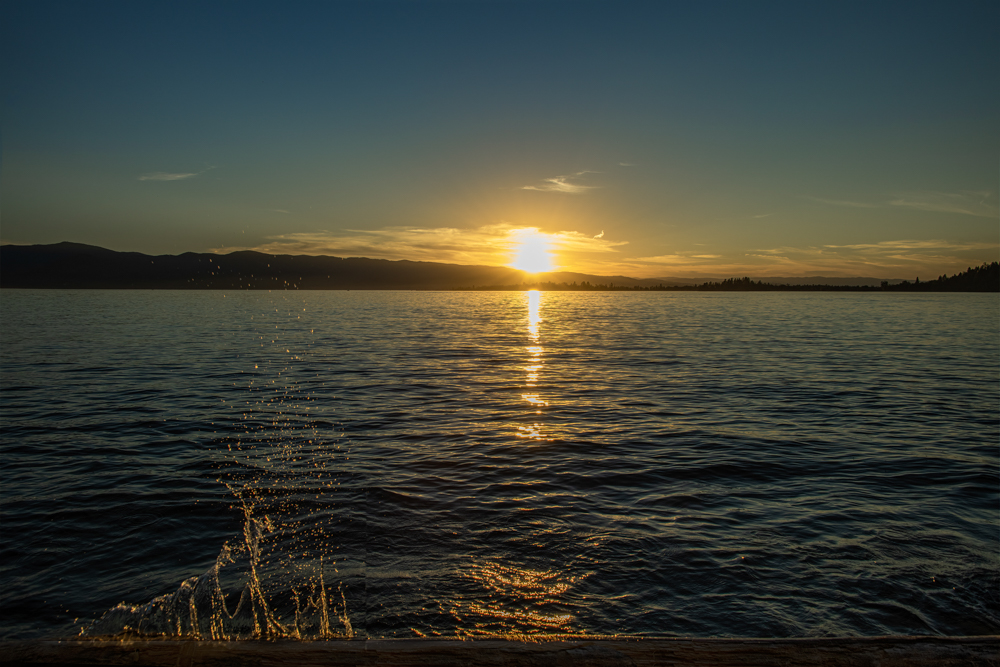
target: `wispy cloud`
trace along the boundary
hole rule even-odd
[[[851,201],[847,200],[842,200],[828,199],[809,196],[804,196],[803,198],[820,203],[831,205],[840,206],[860,208],[881,208],[884,204]]]
[[[637,166],[637,165],[633,163],[624,162],[620,162],[619,161],[618,166],[625,167],[633,167]]]
[[[497,266],[508,265],[514,259],[519,241],[526,236],[545,237],[559,270],[596,274],[654,278],[673,276],[720,278],[735,276],[808,276],[900,278],[935,277],[943,273],[954,273],[986,261],[995,261],[1000,255],[1000,244],[983,240],[959,241],[936,239],[908,239],[860,243],[770,247],[737,252],[721,251],[713,245],[692,244],[691,249],[634,257],[627,256],[628,241],[610,239],[615,230],[595,235],[574,231],[545,232],[539,228],[500,223],[472,228],[399,226],[368,230],[324,230],[277,235],[256,246],[218,248],[216,253],[244,249],[276,254],[327,255]]]
[[[830,205],[872,209],[894,207],[899,207],[932,212],[960,214],[980,217],[999,218],[1000,214],[997,205],[989,201],[994,195],[989,191],[962,191],[955,193],[926,191],[895,194],[892,199],[879,202],[865,202],[819,198],[805,195],[804,198],[816,202]]]
[[[757,249],[738,254],[707,254],[704,250],[666,254],[636,258],[637,267],[632,275],[647,276],[654,270],[658,276],[721,277],[740,275],[761,276],[802,276],[912,278],[916,276],[935,277],[943,273],[955,273],[987,261],[995,261],[1000,255],[1000,243],[984,241],[951,241],[937,240],[899,240],[868,243],[795,247],[787,246]]]
[[[720,259],[723,255],[707,254],[703,254],[697,255],[685,253],[676,253],[654,256],[637,258],[632,261],[660,264],[668,264],[682,266],[692,264],[703,264],[705,259]]]
[[[178,173],[156,172],[152,172],[138,176],[138,180],[143,181],[174,181],[187,179],[199,175],[200,172],[190,173]]]
[[[571,182],[573,179],[577,179],[588,174],[598,172],[586,171],[582,171],[566,176],[560,176],[544,179],[542,185],[530,185],[524,186],[520,189],[547,192],[555,192],[569,194],[581,194],[600,186],[592,186]]]
[[[980,217],[997,218],[1000,214],[996,205],[988,201],[991,197],[991,193],[987,191],[964,191],[957,193],[932,192],[908,193],[890,201],[889,205],[933,212],[955,213]]]
[[[574,231],[563,231],[551,234],[554,250],[572,253],[601,253],[618,252],[617,247],[628,245],[628,241],[612,241],[604,238],[604,231],[599,235],[593,237]]]
[[[215,166],[207,166],[206,168],[198,172],[183,173],[163,172],[150,172],[138,176],[137,180],[144,181],[173,181],[184,180],[195,177],[215,168]]]
[[[776,266],[799,267],[815,275],[823,271],[826,275],[849,276],[904,277],[921,274],[933,277],[948,272],[954,273],[985,261],[994,261],[1000,251],[1000,244],[993,242],[961,242],[933,239],[929,240],[898,240],[869,243],[799,247],[783,247],[757,250],[748,255],[764,259]]]
[[[764,275],[776,264],[770,260],[766,262],[743,255],[730,256],[718,254],[697,254],[685,252],[676,252],[667,254],[637,258],[629,261],[634,263],[630,271],[624,274],[636,277],[657,277],[720,278],[748,275]]]
[[[896,252],[901,250],[932,249],[955,251],[982,250],[996,248],[998,243],[980,242],[950,242],[943,240],[901,240],[897,241],[888,241],[871,244],[823,245],[824,248],[841,248],[864,251],[889,252]]]
[[[526,233],[547,237],[552,250],[556,255],[556,263],[577,266],[574,258],[596,254],[617,252],[616,247],[627,245],[627,241],[611,241],[574,231],[546,233],[535,228],[519,227],[504,222],[471,229],[445,228],[390,227],[372,230],[344,230],[286,234],[269,237],[265,243],[252,247],[215,249],[214,252],[230,252],[237,249],[253,250],[274,254],[330,255],[339,256],[439,262],[473,265],[505,265],[510,262],[519,239]]]

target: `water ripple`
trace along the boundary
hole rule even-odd
[[[0,544],[0,635],[16,638],[133,631],[202,637],[499,636],[579,633],[720,636],[783,636],[1000,633],[1000,556],[997,507],[1000,328],[995,294],[723,294],[283,292],[73,292],[5,290],[2,301],[3,540]]]

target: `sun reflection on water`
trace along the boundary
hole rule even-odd
[[[499,525],[495,528],[504,547],[490,556],[481,553],[459,575],[473,585],[468,594],[453,600],[451,610],[456,622],[456,632],[461,636],[480,637],[555,636],[582,633],[569,601],[576,583],[590,574],[570,575],[561,567],[552,567],[552,561],[537,559],[551,549],[558,551],[557,542],[562,532],[559,521],[533,515],[540,498],[532,490],[517,499],[519,506],[513,517],[498,518]],[[542,374],[545,368],[541,329],[543,294],[536,290],[526,292],[524,303],[527,307],[524,376],[520,381],[520,395],[527,408],[514,425],[517,438],[539,444],[553,441],[545,432],[547,426],[540,416],[549,403],[543,389]],[[532,568],[521,559],[524,555],[523,548],[530,545]],[[546,507],[551,510],[552,500],[544,500]]]
[[[542,321],[541,315],[542,293],[537,290],[528,290],[527,295],[527,333],[532,345],[526,346],[525,351],[529,354],[528,363],[524,368],[526,373],[525,386],[528,391],[521,394],[521,398],[533,408],[536,414],[542,414],[539,408],[546,407],[550,404],[538,393],[534,389],[538,384],[540,375],[544,365],[543,357],[544,349],[541,343],[540,325]],[[552,440],[542,435],[542,424],[535,423],[530,426],[518,426],[518,437],[533,440]]]
[[[528,425],[518,426],[518,430],[517,437],[519,438],[535,440],[545,440],[541,433],[542,425],[537,423]]]
[[[471,626],[459,626],[459,633],[474,636],[508,637],[523,634],[546,634],[555,631],[561,634],[574,633],[572,626],[573,616],[563,612],[561,599],[578,579],[554,570],[537,570],[492,562],[475,564],[463,572],[463,576],[477,583],[487,593],[476,600],[458,604],[452,613],[461,621],[472,621]],[[474,618],[463,618],[467,614]]]
[[[542,320],[540,316],[541,294],[538,290],[530,290],[527,292],[528,298],[528,327],[529,335],[535,343],[539,343],[539,325]]]

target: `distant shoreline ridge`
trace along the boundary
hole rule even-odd
[[[925,292],[1000,292],[1000,263],[983,264],[952,276],[943,275],[930,281],[882,280],[871,278],[763,278],[737,277],[724,279],[638,278],[555,272],[534,275],[508,267],[465,265],[420,261],[301,255],[273,255],[252,251],[235,251],[229,254],[193,253],[153,256],[135,252],[119,252],[84,244],[66,242],[44,245],[0,245],[0,288],[72,289],[307,290],[414,290],[515,291],[534,289],[549,291],[890,291]],[[806,279],[825,282],[803,283]]]

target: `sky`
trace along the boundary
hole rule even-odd
[[[511,264],[526,237],[549,248],[554,269],[636,277],[827,276],[928,279],[1000,258],[1000,84],[1000,4],[993,2],[816,3],[425,0],[350,2],[61,2],[11,0],[0,5],[0,130],[0,243],[26,244],[70,241],[154,254],[252,249],[281,254],[320,254],[494,265]]]

